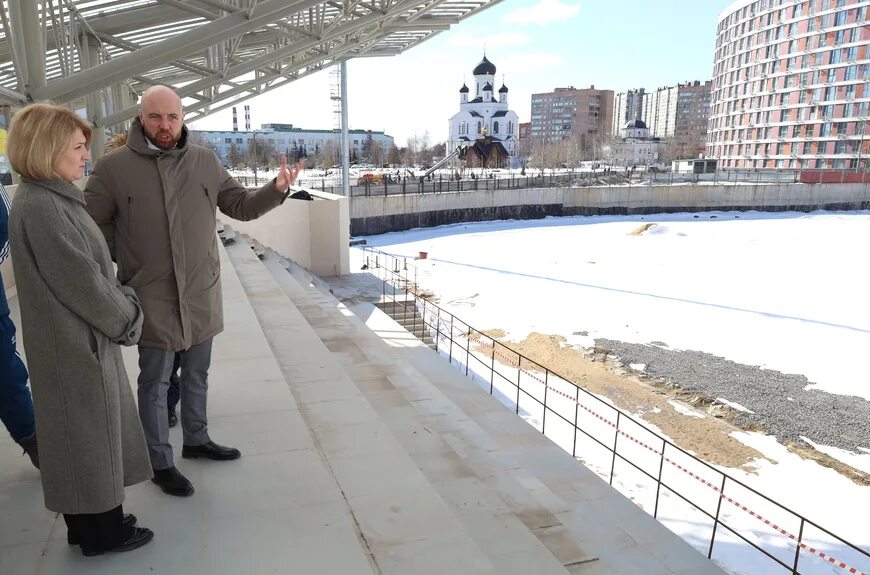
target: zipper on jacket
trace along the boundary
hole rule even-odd
[[[132,195],[128,195],[127,221],[127,230],[128,236],[131,232],[132,220]]]

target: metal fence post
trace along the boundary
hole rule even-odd
[[[436,319],[436,329],[435,350],[437,354],[439,350],[440,336],[440,307],[435,306],[437,310]]]
[[[548,384],[548,377],[549,371],[545,369],[544,384],[544,403],[542,421],[542,433],[546,434],[545,433],[545,429],[547,408]]]
[[[621,412],[617,411],[616,429],[615,432],[613,450],[612,449],[613,454],[611,468],[609,483],[612,485],[614,475],[616,454],[617,454],[617,448],[619,433],[619,428]]]
[[[667,444],[666,440],[662,440],[662,447],[660,455],[660,465],[657,482],[656,498],[655,503],[653,517],[657,519],[657,514],[659,503],[661,487],[661,483],[663,468],[663,464],[665,459],[664,455]]]
[[[466,348],[466,353],[465,374],[467,377],[469,370],[470,353],[471,339],[471,328],[469,327],[467,343]]]
[[[576,447],[577,435],[579,424],[579,387],[575,387],[575,408],[574,431],[574,437],[572,447],[572,457],[576,457]]]
[[[495,355],[495,341],[493,338],[492,342],[492,346],[491,369],[491,379],[490,394],[493,395],[494,381],[494,375],[495,369],[494,371]]]
[[[719,493],[719,498],[714,523],[710,544],[708,552],[708,559],[712,558],[712,554],[717,528],[718,526],[722,500],[724,497],[724,493],[725,483],[728,477],[723,474],[722,482]]]
[[[451,313],[450,318],[450,324],[449,347],[449,361],[452,365],[452,358],[453,336],[453,321],[454,317]]]
[[[792,572],[797,573],[798,566],[802,541],[802,537],[805,523],[805,518],[801,517],[799,532],[796,544],[795,557]]]

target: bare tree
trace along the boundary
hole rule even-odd
[[[265,139],[258,139],[255,137],[248,142],[246,153],[246,159],[249,166],[257,165],[258,166],[268,166],[270,157],[274,160],[275,152],[274,145],[272,141]]]
[[[227,161],[230,166],[234,168],[238,168],[242,166],[244,161],[243,155],[236,144],[232,143],[229,148],[227,154]]]
[[[373,140],[368,146],[368,156],[369,162],[377,166],[383,165],[385,156],[383,145],[378,140]]]
[[[387,155],[387,163],[394,165],[398,165],[402,163],[400,151],[395,144],[390,146]]]

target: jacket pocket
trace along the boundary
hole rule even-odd
[[[93,329],[89,327],[87,330],[88,345],[92,355],[99,362],[99,347],[97,339]]]

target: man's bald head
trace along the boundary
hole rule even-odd
[[[173,149],[181,138],[184,115],[181,98],[168,86],[159,85],[151,87],[143,93],[140,103],[139,118],[146,135],[151,142],[162,149]]]

